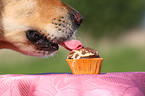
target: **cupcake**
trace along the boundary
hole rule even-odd
[[[68,63],[70,67],[70,70],[71,68],[73,74],[99,74],[101,70],[101,67],[103,59],[104,58],[100,58],[99,53],[92,49],[88,47],[83,47],[80,49],[72,50],[66,60]]]

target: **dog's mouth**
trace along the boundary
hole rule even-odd
[[[26,36],[30,43],[31,42],[33,44],[36,50],[34,53],[38,52],[36,53],[39,54],[43,53],[43,55],[48,55],[58,50],[59,48],[58,43],[54,43],[50,38],[46,38],[48,37],[46,36],[43,34],[42,34],[37,30],[27,30],[26,35]]]

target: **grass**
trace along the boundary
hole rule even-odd
[[[117,50],[113,49],[115,50],[111,49],[113,50],[107,55],[103,54],[104,62],[102,70],[104,72],[124,72],[139,71],[145,71],[145,60],[143,58],[144,52],[140,50],[135,48],[136,49],[132,48],[121,48]]]

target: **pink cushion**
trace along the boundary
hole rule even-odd
[[[1,75],[0,78],[0,96],[145,96],[145,72],[126,72],[122,73],[109,73],[97,75],[82,75],[62,74],[52,74],[34,75]]]

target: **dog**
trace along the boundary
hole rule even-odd
[[[58,44],[65,41],[70,39],[75,33],[77,29],[80,25],[82,21],[83,17],[82,16],[79,12],[72,8],[70,6],[59,0],[0,0],[0,49],[1,49],[5,48],[14,50],[26,55],[42,57],[48,56],[52,54],[55,54],[59,48]]]

